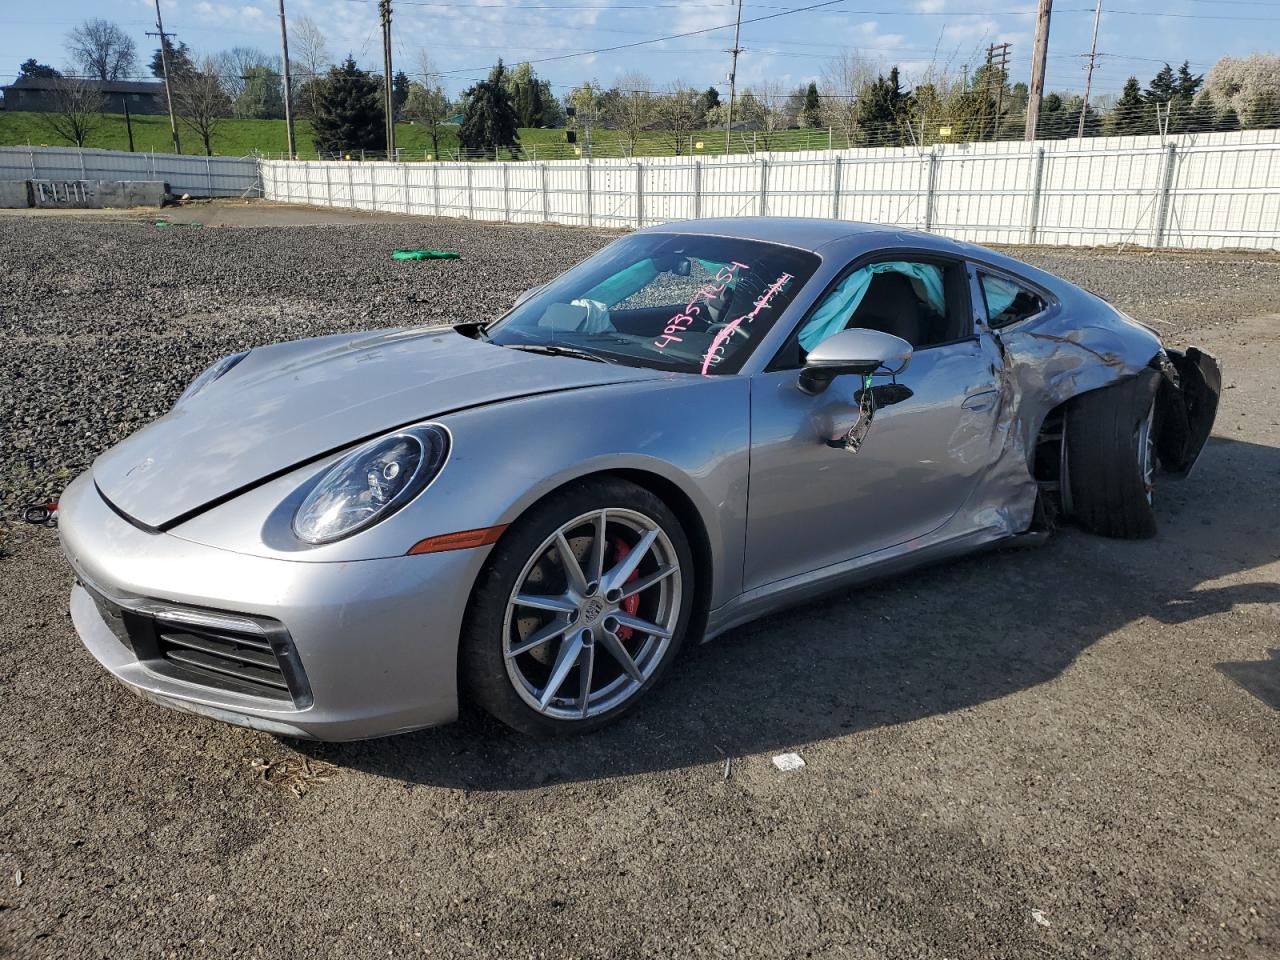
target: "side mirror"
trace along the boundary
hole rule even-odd
[[[519,306],[526,301],[541,289],[541,286],[536,286],[527,289],[518,294],[515,299],[513,304],[513,308]]]
[[[824,340],[809,352],[798,382],[799,389],[813,396],[824,391],[835,377],[848,374],[867,376],[883,368],[894,374],[902,372],[908,365],[914,349],[907,341],[893,335],[869,329],[857,328],[843,331]]]

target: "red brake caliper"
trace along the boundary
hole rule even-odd
[[[614,564],[621,563],[631,551],[631,547],[619,538],[615,537],[610,541],[615,550]],[[635,615],[639,607],[640,598],[637,594],[623,600],[621,604],[622,610],[631,615]],[[617,631],[619,639],[626,641],[632,638],[634,632],[632,628],[621,625]],[[636,581],[639,575],[638,570],[633,570],[626,582]]]

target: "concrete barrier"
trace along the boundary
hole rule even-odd
[[[32,202],[30,181],[0,181],[0,209],[26,208],[32,206]]]
[[[123,209],[143,206],[160,207],[168,193],[168,184],[162,181],[55,180],[28,180],[32,206],[39,208],[84,209]]]

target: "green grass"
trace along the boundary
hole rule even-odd
[[[215,156],[243,156],[255,153],[282,155],[288,148],[283,120],[227,120],[218,123],[213,140]],[[0,111],[0,145],[70,146],[74,144],[51,131],[45,114]],[[456,127],[446,127],[440,141],[440,155],[436,157],[426,128],[403,123],[397,125],[397,142],[406,160],[450,159],[458,148]],[[528,159],[572,159],[581,155],[566,140],[566,130],[525,128],[519,131],[521,144]],[[167,115],[133,116],[134,149],[140,152],[173,152]],[[128,141],[123,115],[105,115],[85,143],[87,147],[127,151]],[[768,148],[775,150],[821,149],[827,146],[826,130],[786,130],[769,135]],[[706,130],[682,138],[681,154],[714,155],[726,152],[723,130]],[[648,130],[637,141],[634,156],[672,156],[675,148],[670,135]],[[596,130],[593,154],[598,158],[627,156],[628,152],[617,130]],[[764,134],[734,132],[733,153],[767,148]],[[301,119],[294,124],[299,156],[314,159],[310,123]],[[180,123],[179,132],[184,154],[204,155],[203,145],[193,130]]]

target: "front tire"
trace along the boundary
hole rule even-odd
[[[693,562],[687,538],[677,518],[661,499],[635,484],[616,478],[598,478],[574,483],[544,500],[513,524],[494,548],[473,592],[460,645],[460,678],[467,693],[488,712],[511,728],[537,737],[585,732],[610,722],[629,709],[664,677],[687,632],[694,597]]]
[[[1155,396],[1159,380],[1156,371],[1146,371],[1137,377],[1076,397],[1068,408],[1065,427],[1066,469],[1071,518],[1087,531],[1104,536],[1129,539],[1149,538],[1157,533],[1153,504],[1154,476],[1157,465],[1156,448]]]

